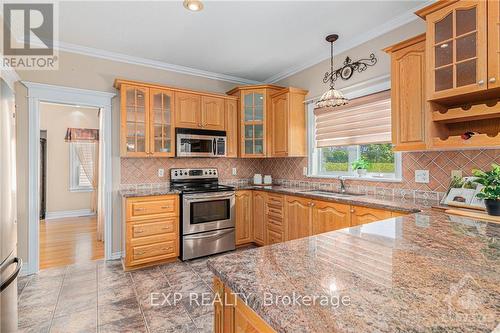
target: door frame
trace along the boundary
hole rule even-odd
[[[100,154],[103,172],[99,177],[102,181],[102,186],[97,190],[102,191],[104,214],[104,256],[106,260],[112,259],[113,214],[112,209],[112,181],[113,177],[112,162],[112,98],[116,95],[113,93],[58,86],[25,81],[20,82],[27,87],[28,113],[29,117],[28,126],[28,204],[28,253],[26,274],[33,274],[39,272],[39,176],[38,172],[39,168],[40,112],[40,102],[49,102],[98,108],[102,110],[101,115],[102,119],[100,131],[100,140],[103,140],[103,148]]]

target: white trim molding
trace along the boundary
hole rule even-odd
[[[340,54],[385,34],[407,24],[417,20],[422,20],[414,13],[418,10],[427,6],[436,1],[432,0],[423,3],[386,22],[379,26],[373,27],[368,31],[348,41],[336,44],[335,50],[335,54]],[[325,51],[305,62],[292,67],[282,72],[276,74],[263,81],[266,83],[275,83],[315,65],[329,58],[330,54],[329,48],[325,48]]]
[[[73,217],[84,217],[96,215],[91,209],[79,209],[81,210],[61,211],[47,212],[46,215],[45,220],[51,220],[64,218]]]
[[[27,274],[37,273],[39,269],[39,167],[40,113],[40,102],[46,102],[93,107],[101,109],[100,115],[102,125],[100,129],[103,148],[100,152],[100,159],[102,163],[103,171],[100,177],[103,183],[100,189],[103,197],[104,231],[104,251],[105,259],[111,257],[113,225],[112,196],[112,156],[111,152],[112,146],[112,98],[116,95],[113,93],[73,88],[31,82],[21,81],[28,89],[28,112],[29,116],[28,127],[29,131],[28,150],[28,188],[29,192],[28,199],[28,257]]]
[[[113,253],[112,253],[110,257],[106,260],[118,260],[122,258],[122,252],[115,252]]]

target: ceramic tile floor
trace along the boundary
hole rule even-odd
[[[207,257],[187,262],[177,262],[131,272],[123,272],[120,261],[97,261],[44,270],[35,275],[19,278],[18,286],[19,332],[25,332],[165,332],[213,332],[213,308],[209,299],[213,297],[212,286],[212,274],[206,266]],[[184,297],[175,305],[170,297],[170,304],[164,301],[163,296],[175,292]],[[157,299],[160,305],[151,305],[151,292],[160,293]],[[208,301],[206,306],[202,304],[202,294]],[[191,297],[197,301],[189,302],[189,292],[194,293]]]

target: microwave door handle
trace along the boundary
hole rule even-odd
[[[213,142],[213,155],[216,156],[217,154],[217,141],[214,137]]]

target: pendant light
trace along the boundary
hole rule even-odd
[[[339,37],[337,34],[333,34],[326,37],[326,41],[330,43],[331,45],[330,71],[325,74],[324,82],[330,82],[330,89],[324,93],[321,97],[316,103],[315,110],[325,110],[333,108],[339,106],[343,105],[348,104],[348,99],[344,97],[342,93],[334,88],[334,82],[333,78],[335,74],[334,71],[334,63],[333,61],[334,57],[333,53],[334,43]]]

